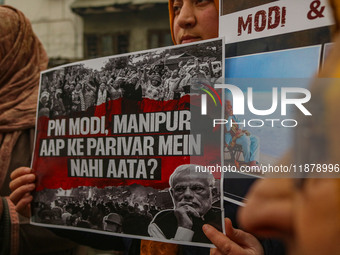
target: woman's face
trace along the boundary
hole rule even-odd
[[[158,87],[160,84],[161,83],[156,80],[154,78],[151,82],[154,87]]]
[[[266,179],[257,182],[249,193],[246,207],[241,209],[239,216],[239,220],[242,227],[246,230],[256,235],[264,237],[276,237],[282,239],[286,244],[288,254],[293,255],[309,255],[332,254],[340,254],[340,215],[339,180],[333,179],[306,179],[301,187],[297,187],[294,183],[297,180],[289,179]]]
[[[99,89],[102,91],[104,91],[105,87],[105,84],[103,83],[101,83]]]
[[[173,5],[174,17],[173,28],[174,34],[174,38],[177,44],[181,44],[193,42],[208,39],[214,38],[218,36],[218,13],[214,1],[210,0],[174,0]]]

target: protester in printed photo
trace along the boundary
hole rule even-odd
[[[104,81],[103,80],[100,84],[98,92],[97,97],[96,105],[99,106],[105,103],[106,103],[107,99],[107,89]]]
[[[189,70],[183,69],[186,71],[183,71],[180,78],[181,78],[180,82],[177,89],[173,92],[175,92],[175,98],[180,98],[180,97],[185,95],[186,94],[190,91],[190,86],[191,82],[190,81],[192,77]]]
[[[85,104],[85,110],[89,109],[91,107],[96,105],[96,88],[94,87],[88,82],[85,86],[84,98]]]
[[[139,81],[139,77],[137,72],[134,68],[130,70],[128,70],[127,77],[122,84],[121,88],[123,92],[123,97],[130,100],[139,101],[142,99],[142,87]]]
[[[62,99],[63,101],[66,113],[68,116],[72,111],[72,93],[74,88],[72,84],[70,84],[66,83],[63,89]]]
[[[145,98],[153,99],[154,100],[163,100],[164,98],[164,86],[162,85],[162,81],[160,75],[158,74],[153,74],[149,76],[148,77],[146,83]]]
[[[122,97],[122,91],[119,86],[119,83],[115,81],[112,77],[108,83],[108,95],[110,99],[111,100],[115,100],[121,97]]]
[[[72,92],[72,108],[73,112],[76,112],[85,111],[85,102],[84,97],[82,91],[82,86],[79,82],[75,87],[75,88]]]
[[[64,104],[61,97],[62,93],[63,93],[61,89],[57,88],[59,89],[56,89],[53,100],[51,104],[52,114],[53,117],[60,116],[65,116],[66,112],[65,109]]]
[[[177,90],[179,83],[181,79],[178,75],[178,70],[176,69],[172,71],[170,78],[169,77],[166,81],[165,79],[164,87],[165,93],[164,100],[170,100],[174,99],[175,90]]]
[[[107,231],[118,233],[121,233],[122,231],[123,218],[118,214],[116,213],[111,213],[103,217],[103,228],[106,232]]]
[[[50,97],[48,92],[47,91],[43,91],[40,96],[40,101],[39,99],[40,105],[38,115],[39,116],[44,116],[49,117],[50,115],[50,106],[49,101]]]
[[[64,226],[65,225],[71,226],[72,209],[72,208],[69,204],[63,206],[63,212],[61,216]]]
[[[198,63],[198,61],[196,61],[197,63],[192,66],[190,73],[193,79],[200,80],[206,80],[207,77],[206,76],[205,72],[203,71]]]

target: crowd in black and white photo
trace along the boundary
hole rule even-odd
[[[148,236],[147,228],[153,218],[159,211],[164,210],[167,206],[172,204],[171,199],[167,192],[161,192],[155,191],[143,196],[138,195],[142,190],[129,191],[129,188],[115,187],[111,187],[108,189],[100,189],[89,187],[79,187],[72,190],[72,192],[66,196],[60,194],[60,190],[46,190],[39,192],[39,202],[33,202],[33,208],[36,222],[50,224],[63,225],[73,227],[77,227],[98,230],[103,230],[112,232]],[[139,189],[143,189],[141,185]]]
[[[213,57],[200,57],[198,53],[195,55],[186,52],[178,55],[170,54],[165,50],[160,54],[156,54],[144,53],[113,58],[107,58],[105,65],[104,62],[99,70],[88,67],[84,63],[68,66],[45,73],[42,75],[40,96],[39,101],[39,116],[55,117],[68,115],[74,112],[85,112],[111,100],[121,98],[125,98],[139,101],[143,98],[148,98],[153,100],[164,101],[178,99],[182,96],[190,93],[190,89],[194,81],[201,80],[215,80],[221,77],[222,73],[221,66],[221,61],[217,60]]]

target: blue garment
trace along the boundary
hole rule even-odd
[[[242,136],[236,139],[236,144],[238,144],[242,146],[244,161],[247,163],[253,161],[259,162],[259,140],[257,136],[243,134]],[[228,117],[228,122],[226,125],[227,132],[225,135],[225,141],[229,146],[232,140],[232,136],[230,132],[231,128],[230,124],[232,120],[235,123],[240,123],[239,119],[234,115]]]

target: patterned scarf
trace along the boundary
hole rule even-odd
[[[2,186],[11,158],[11,152],[22,130],[34,127],[35,123],[37,99],[38,93],[38,86],[40,75],[40,71],[47,67],[48,59],[46,53],[37,37],[36,37],[28,20],[20,11],[8,6],[0,6],[0,103],[0,187]]]
[[[21,12],[9,6],[0,6],[0,108],[0,188],[3,185],[12,156],[12,151],[22,131],[26,129],[33,128],[35,124],[36,110],[40,72],[47,67],[48,59],[45,51],[33,31],[29,21]],[[10,238],[11,254],[16,254],[18,251],[19,231],[18,218],[13,206],[8,199],[6,199],[10,214],[11,223]]]

